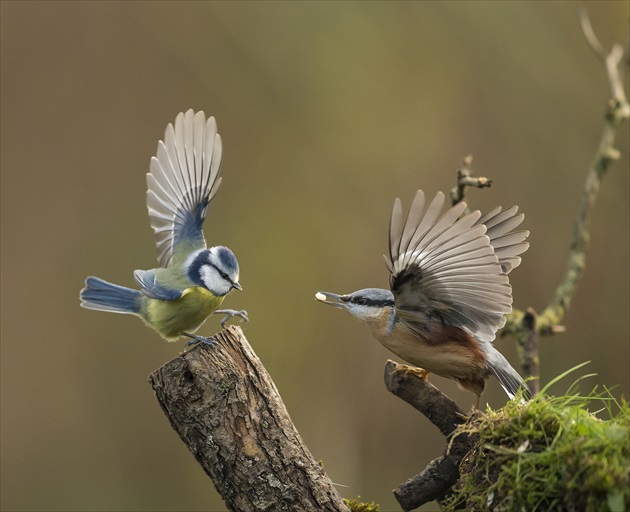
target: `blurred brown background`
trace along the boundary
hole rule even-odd
[[[80,310],[78,293],[88,273],[131,286],[133,270],[155,265],[155,253],[145,205],[145,171],[168,122],[190,107],[215,115],[224,141],[223,185],[205,226],[209,243],[230,245],[239,259],[244,292],[231,295],[225,306],[248,309],[252,320],[245,334],[272,375],[302,436],[345,496],[376,500],[385,511],[397,509],[390,490],[443,451],[443,439],[426,419],[384,390],[381,371],[389,354],[353,319],[313,301],[315,290],[348,292],[367,286],[386,286],[385,252],[389,214],[395,196],[408,205],[417,187],[432,193],[453,187],[455,170],[466,153],[474,153],[476,172],[496,180],[491,190],[469,190],[469,200],[475,208],[520,205],[532,243],[521,267],[511,275],[516,307],[544,308],[564,270],[573,221],[587,167],[596,149],[609,89],[603,68],[582,39],[575,2],[316,3],[20,2],[1,2],[2,97],[2,509],[9,511],[221,510],[223,506],[211,484],[164,418],[147,382],[147,374],[178,354],[184,344],[167,344],[135,318]],[[587,385],[617,386],[615,395],[629,397],[628,259],[628,126],[617,138],[623,157],[605,178],[593,219],[587,271],[565,322],[568,333],[545,341],[541,351],[543,383],[582,361],[592,361],[585,371],[598,373]],[[606,47],[627,39],[628,2],[586,2],[597,33]],[[432,380],[468,408],[474,398],[439,377]],[[492,380],[483,401],[499,408],[507,398]],[[517,365],[513,341],[501,338],[496,345]],[[200,332],[210,335],[219,328],[215,317]],[[573,377],[554,389],[562,393]]]

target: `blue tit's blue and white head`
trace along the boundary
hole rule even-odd
[[[222,246],[218,246],[207,249],[198,250],[191,255],[185,264],[187,268],[187,273],[190,280],[198,286],[203,286],[216,296],[221,297],[226,296],[232,289],[242,290],[239,280],[239,268],[237,260],[234,254],[229,248]]]

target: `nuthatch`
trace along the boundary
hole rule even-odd
[[[439,192],[425,209],[425,197],[423,191],[418,191],[405,220],[401,201],[396,198],[391,219],[389,238],[389,258],[385,257],[390,276],[390,290],[369,288],[344,295],[318,291],[315,299],[347,311],[370,328],[375,338],[384,346],[414,366],[425,379],[429,372],[454,380],[463,388],[475,394],[477,408],[487,379],[493,373],[511,399],[521,388],[523,398],[529,398],[523,379],[492,344],[498,330],[506,324],[505,314],[511,313],[512,295],[507,274],[521,263],[520,254],[527,250],[529,231],[512,231],[523,222],[524,214],[517,214],[517,206],[504,210],[500,206],[483,216],[477,211],[463,215],[467,207],[462,201],[440,215],[445,201],[445,195]]]
[[[222,145],[214,117],[206,119],[204,113],[189,110],[176,116],[175,126],[168,124],[163,141],[159,141],[156,156],[151,158],[150,171],[147,175],[147,206],[152,228],[156,236],[159,267],[149,270],[136,270],[133,274],[141,290],[119,286],[95,277],[88,277],[80,295],[82,307],[95,310],[136,315],[168,341],[174,341],[182,335],[212,345],[214,340],[193,334],[213,312],[226,314],[222,324],[230,317],[237,315],[247,320],[246,311],[218,310],[226,295],[233,289],[242,290],[239,280],[239,267],[235,256],[229,248],[222,246],[207,248],[202,229],[212,199],[221,185],[220,172]]]

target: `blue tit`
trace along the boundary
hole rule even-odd
[[[239,283],[239,267],[236,257],[229,248],[222,246],[207,247],[202,228],[212,200],[221,185],[220,169],[222,156],[222,145],[214,117],[206,119],[204,113],[189,110],[176,116],[175,125],[168,124],[163,141],[159,141],[156,156],[152,157],[147,175],[147,205],[151,226],[155,233],[159,267],[149,270],[137,270],[133,273],[140,290],[116,285],[95,277],[88,277],[80,294],[81,306],[88,309],[136,315],[168,341],[174,341],[181,336],[212,344],[212,340],[192,334],[214,313],[226,314],[222,326],[229,317],[237,315],[247,321],[246,311],[222,310],[218,309],[230,291],[243,289]]]
[[[367,288],[343,296],[323,291],[316,294],[317,300],[344,310],[370,328],[374,337],[385,347],[417,368],[419,374],[425,378],[430,373],[454,380],[463,388],[475,394],[477,408],[488,377],[493,374],[511,399],[521,389],[524,397],[529,398],[522,378],[492,343],[498,330],[506,324],[505,315],[511,312],[512,292],[507,275],[521,263],[520,254],[527,250],[529,231],[514,231],[524,219],[516,206],[505,210],[499,207],[482,216],[479,210],[465,215],[466,203],[458,203],[441,214],[445,200],[444,194],[438,193],[425,209],[425,197],[423,191],[418,191],[406,218],[399,198],[395,202],[390,224],[388,268],[390,289]]]

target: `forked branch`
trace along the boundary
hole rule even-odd
[[[460,167],[457,171],[457,185],[450,191],[451,204],[454,205],[464,200],[465,198],[465,189],[468,187],[484,188],[491,187],[493,181],[485,177],[472,177],[472,163],[473,159],[472,155],[469,155],[464,158]]]
[[[386,363],[384,376],[386,389],[407,402],[427,417],[448,440],[458,426],[466,422],[467,418],[461,408],[452,400],[423,378],[411,367],[390,361]],[[469,452],[475,441],[467,435],[460,435],[447,444],[443,455],[433,461],[420,473],[398,486],[393,492],[403,510],[412,510],[428,502],[442,498],[459,479],[459,465],[465,454]]]
[[[624,79],[628,66],[628,58],[620,44],[615,44],[610,52],[606,52],[593,30],[585,9],[580,9],[580,20],[585,39],[595,54],[604,63],[613,98],[608,102],[600,141],[594,158],[589,167],[580,204],[573,227],[573,234],[566,271],[551,300],[542,313],[538,314],[531,307],[524,311],[516,309],[509,315],[502,335],[510,333],[516,335],[522,367],[527,376],[538,376],[538,345],[540,336],[560,333],[566,331],[561,323],[570,306],[585,268],[590,236],[589,231],[591,215],[603,177],[613,162],[619,158],[620,153],[614,146],[619,126],[630,117],[630,108],[624,90]],[[532,395],[539,391],[539,380],[535,379],[528,382]]]

